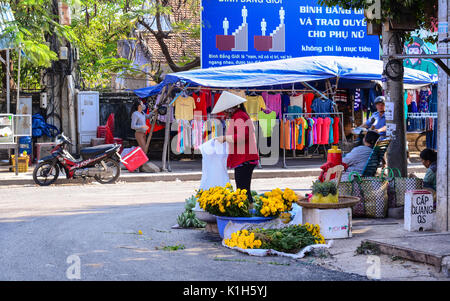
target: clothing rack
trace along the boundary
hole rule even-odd
[[[419,113],[409,113],[407,114],[407,118],[431,118],[435,119],[439,116],[438,115],[437,113],[426,112],[423,112]]]
[[[288,119],[286,117],[292,116],[292,117],[296,116],[309,118],[312,116],[317,116],[332,115],[336,115],[338,116],[340,120],[339,125],[341,129],[341,136],[344,141],[346,141],[344,130],[343,117],[343,113],[341,112],[332,112],[330,113],[284,113],[283,116],[283,122]],[[310,150],[306,149],[305,152],[305,157],[309,156],[313,156],[315,154],[319,152],[320,146],[323,146],[323,148],[325,152],[324,155],[326,159],[327,153],[327,147],[326,149],[327,144],[323,144],[323,145],[317,145],[316,149],[314,151],[311,155],[309,155],[308,151]],[[283,168],[288,168],[287,164],[286,163],[286,149],[284,146],[283,151]],[[296,157],[296,149],[293,149],[293,159],[297,158]],[[291,167],[305,167],[303,166],[299,165],[297,166],[288,166]]]
[[[418,133],[429,132],[433,131],[434,127],[437,127],[437,113],[425,112],[420,112],[418,113],[408,113],[407,116],[407,121],[406,123],[407,127],[406,129],[408,133]]]

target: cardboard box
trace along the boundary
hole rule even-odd
[[[331,209],[322,209],[302,208],[302,220],[303,224],[307,223],[314,224],[318,224],[320,227],[320,231],[325,239],[330,239],[347,238],[352,237],[352,231],[351,233],[352,223],[352,212],[351,208]]]

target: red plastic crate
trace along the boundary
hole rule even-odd
[[[106,125],[104,126],[98,126],[97,129],[97,138],[105,138],[106,134]]]
[[[128,171],[132,172],[138,168],[143,165],[149,160],[145,153],[144,152],[140,147],[136,147],[135,149],[122,158],[123,163],[128,170]]]

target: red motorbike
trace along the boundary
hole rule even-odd
[[[51,155],[43,158],[39,161],[33,172],[33,178],[36,183],[41,186],[46,186],[50,185],[56,181],[59,175],[60,171],[63,171],[68,179],[75,178],[85,178],[92,177],[100,183],[104,184],[116,182],[120,175],[120,167],[121,157],[119,153],[120,145],[114,144],[101,145],[93,147],[89,147],[85,148],[80,151],[80,159],[76,159],[67,151],[67,145],[73,145],[68,137],[63,134],[57,137],[58,145],[51,150]]]

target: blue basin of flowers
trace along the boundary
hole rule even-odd
[[[222,238],[224,238],[224,230],[227,224],[231,221],[234,223],[254,223],[254,224],[266,222],[270,220],[274,219],[274,217],[261,217],[257,216],[245,217],[234,217],[216,216],[218,230],[221,237]],[[250,214],[254,214],[254,210],[250,210]]]

